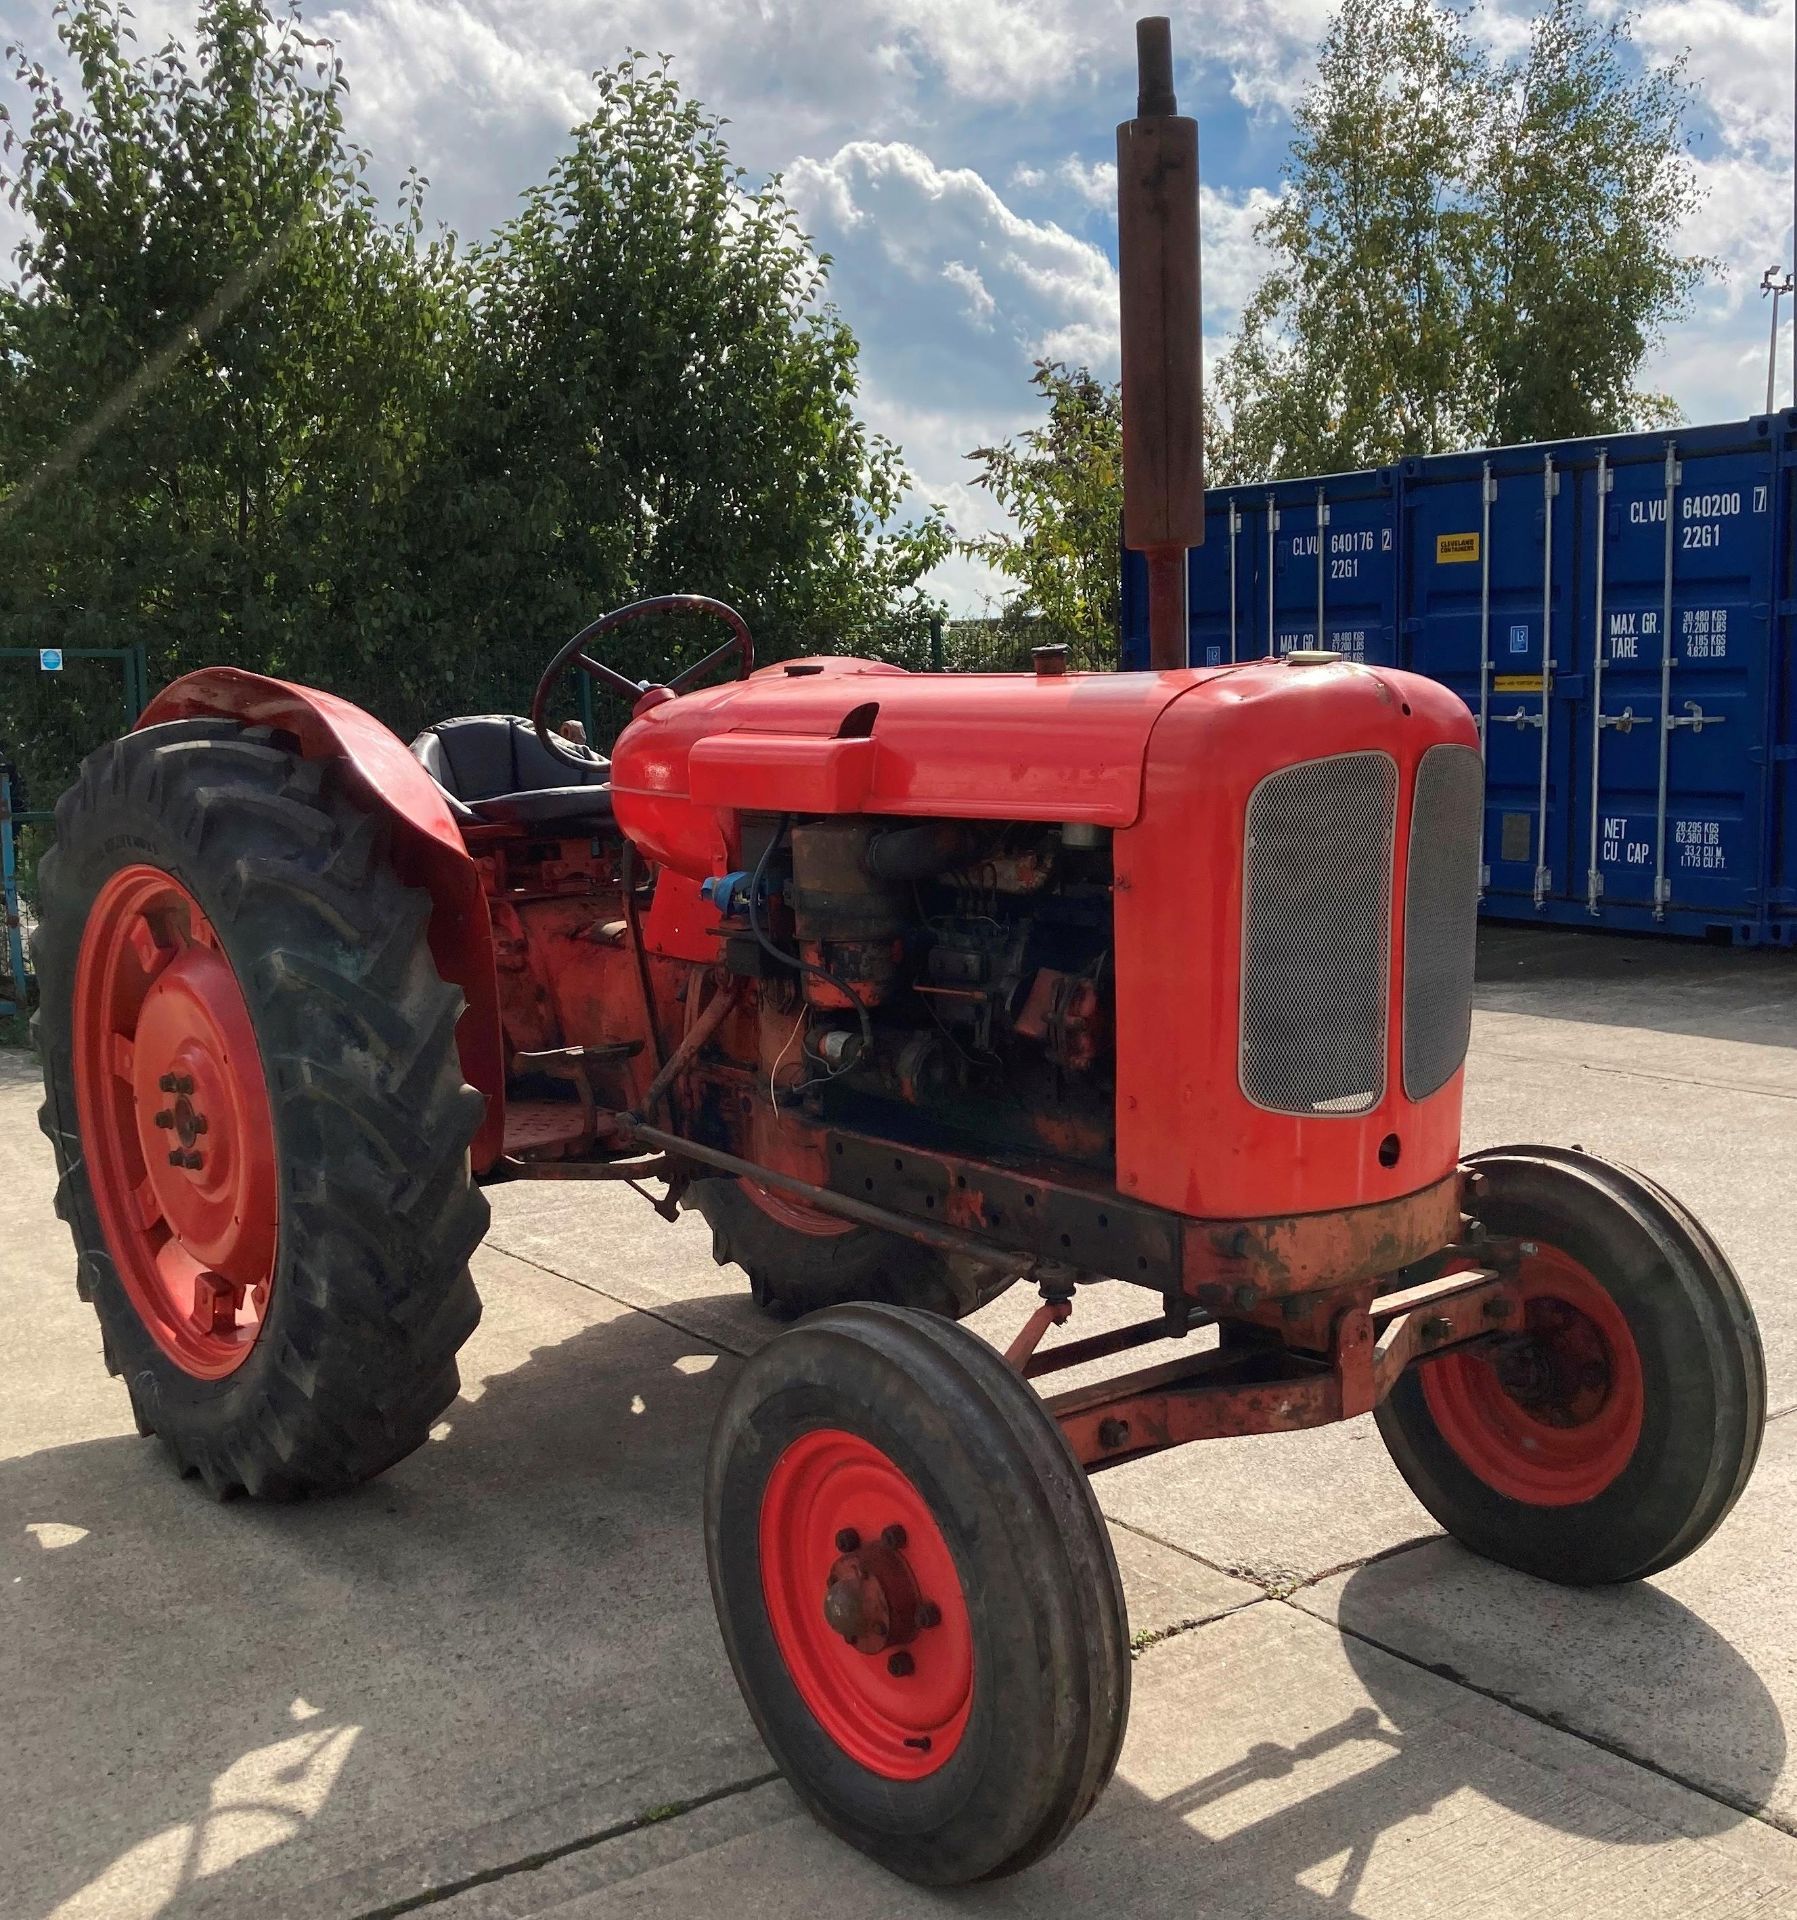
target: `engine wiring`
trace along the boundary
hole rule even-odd
[[[874,1036],[868,1008],[855,988],[826,967],[780,949],[769,937],[760,922],[760,894],[768,863],[776,848],[788,837],[792,815],[781,814],[753,870],[748,891],[747,914],[750,930],[762,950],[781,964],[795,968],[801,975],[822,979],[850,1003],[858,1017],[865,1057],[871,1062],[874,1055]],[[795,1094],[837,1078],[857,1063],[851,1057],[827,1072],[817,1074],[792,1089]]]

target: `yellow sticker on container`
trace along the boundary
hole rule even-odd
[[[1472,532],[1438,535],[1436,542],[1436,559],[1438,564],[1477,563],[1480,558],[1480,532]]]
[[[1494,675],[1493,690],[1499,693],[1540,693],[1542,689],[1542,676],[1538,674],[1519,674],[1503,675]]]

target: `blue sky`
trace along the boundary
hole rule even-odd
[[[631,46],[673,54],[683,83],[729,121],[736,157],[756,175],[779,171],[817,244],[834,255],[833,295],[863,343],[863,413],[905,449],[922,499],[941,503],[963,531],[989,524],[993,509],[968,483],[967,450],[1031,424],[1030,363],[1044,352],[1116,371],[1113,124],[1133,110],[1133,19],[1140,8],[1107,0],[340,0],[308,8],[309,23],[336,41],[349,73],[351,128],[393,183],[414,162],[431,177],[430,212],[467,236],[486,230],[543,172],[590,98],[589,73]],[[1641,11],[1636,36],[1649,58],[1688,52],[1702,101],[1694,155],[1708,196],[1685,239],[1727,268],[1646,371],[1696,422],[1741,417],[1763,403],[1767,315],[1756,285],[1765,266],[1791,255],[1792,0],[1664,0]],[[1207,340],[1220,347],[1259,271],[1253,218],[1278,189],[1290,115],[1332,7],[1324,0],[1211,0],[1171,9],[1181,106],[1201,121]],[[48,6],[0,0],[0,34],[47,55],[55,46]],[[1521,42],[1530,8],[1499,0],[1474,12],[1474,29],[1502,48]],[[957,611],[976,609],[989,583],[977,567],[953,561],[937,582]],[[188,6],[138,0],[141,40],[189,28]],[[1790,330],[1786,330],[1781,398],[1790,392]]]

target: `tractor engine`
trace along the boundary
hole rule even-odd
[[[1478,880],[1481,762],[1465,705],[1437,684],[1316,653],[1214,669],[1120,675],[1065,673],[1052,655],[1037,674],[926,676],[843,657],[778,664],[733,685],[642,706],[615,746],[611,789],[618,823],[653,880],[642,935],[671,1047],[700,1004],[730,994],[679,1071],[686,1129],[715,1149],[906,1212],[953,1205],[959,1157],[1038,1165],[1100,1240],[1133,1205],[1145,1234],[1169,1217],[1254,1221],[1395,1201],[1447,1180],[1456,1164]],[[935,1156],[929,1192],[915,1178],[917,1152]],[[910,1147],[880,1161],[867,1139]]]
[[[771,1006],[795,970],[778,953],[799,961],[787,1042],[769,1085],[774,1097],[831,1089],[836,1108],[860,1107],[873,1125],[884,1107],[914,1108],[933,1130],[998,1147],[1047,1149],[1094,1166],[1108,1165],[1113,1147],[1110,835],[1097,827],[997,821],[895,822],[857,815],[780,824],[761,816],[744,823],[745,850],[769,856],[760,876],[747,871],[701,887],[727,908],[726,965],[759,980]],[[790,929],[791,949],[767,937],[766,920]],[[757,888],[755,926],[747,915],[750,888]],[[889,1112],[885,1128],[918,1124]]]

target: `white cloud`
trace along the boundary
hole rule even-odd
[[[1788,3],[1771,6],[1744,3],[1740,0],[1663,0],[1644,9],[1635,26],[1635,38],[1652,59],[1662,64],[1687,53],[1689,73],[1704,103],[1719,120],[1726,145],[1752,148],[1769,143],[1782,154],[1789,151],[1792,102],[1792,12]]]
[[[1096,208],[1115,209],[1117,196],[1117,170],[1115,161],[1101,161],[1088,165],[1075,156],[1069,156],[1057,171],[1058,178],[1071,187],[1078,196]]]
[[[949,260],[941,269],[942,278],[960,290],[965,297],[967,315],[979,324],[989,326],[992,315],[996,312],[996,304],[977,271],[958,260]]]
[[[839,278],[861,274],[922,284],[946,277],[965,291],[978,286],[977,317],[1003,325],[1015,343],[1024,372],[1033,356],[1078,357],[1109,369],[1116,356],[1116,272],[1104,250],[1051,221],[1032,220],[1016,213],[981,174],[970,168],[943,167],[910,143],[853,141],[825,160],[800,158],[788,169],[787,186],[794,205],[837,259]]]

